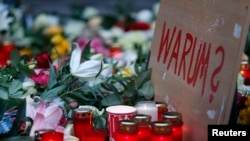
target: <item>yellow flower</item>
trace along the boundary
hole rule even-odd
[[[245,105],[248,107],[250,107],[250,95],[248,94],[246,102],[245,100]]]
[[[250,107],[240,110],[239,116],[240,124],[247,125],[245,124],[250,124]]]
[[[68,54],[71,50],[71,43],[67,40],[66,39],[64,40],[60,43],[61,46],[67,50],[67,52]]]
[[[53,49],[52,47],[51,56],[51,57],[54,61],[55,60],[61,56],[64,56],[70,53],[71,49],[71,46],[69,41],[67,40],[61,40],[63,41],[59,43],[61,44],[56,45]]]
[[[62,32],[63,31],[61,26],[55,25],[50,25],[52,26],[48,26],[45,30],[44,32],[46,36],[47,35],[52,36],[52,35],[61,34]]]
[[[125,67],[122,72],[122,76],[125,77],[129,77],[133,76],[133,72],[130,67]]]
[[[32,52],[31,48],[24,48],[19,51],[20,56],[31,56]]]
[[[57,57],[63,56],[67,54],[67,50],[62,46],[55,46],[52,50],[51,55],[53,60],[59,58]]]
[[[58,34],[54,35],[51,39],[51,43],[56,45],[59,44],[64,40],[66,39],[60,34]]]

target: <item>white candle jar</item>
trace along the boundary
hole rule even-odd
[[[137,111],[138,114],[143,114],[151,116],[151,121],[157,121],[158,119],[158,109],[155,102],[153,101],[140,101],[136,103],[135,107]]]

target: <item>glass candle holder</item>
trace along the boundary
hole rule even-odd
[[[142,114],[151,116],[151,121],[157,121],[158,119],[158,107],[157,109],[156,105],[154,101],[138,101],[140,102],[136,103],[135,107],[137,111],[137,114]]]
[[[114,105],[106,108],[107,116],[107,122],[108,136],[110,141],[114,141],[116,137],[117,132],[119,125],[119,120],[131,120],[133,115],[137,114],[136,112],[136,108],[132,106],[124,105]]]
[[[82,136],[81,140],[84,141],[106,141],[106,132],[103,130],[93,130],[91,131],[86,131],[86,133]]]
[[[151,125],[151,141],[172,141],[172,124],[171,122],[163,121],[154,121],[156,122],[152,122]]]
[[[244,62],[241,62],[240,68],[240,72],[244,78],[250,78],[250,64],[246,61],[242,61]]]
[[[168,112],[168,104],[164,102],[156,102],[156,106],[158,109],[158,121],[163,120],[163,113]]]
[[[41,134],[41,141],[64,141],[64,134],[62,132],[50,131],[49,132],[45,132]]]
[[[41,130],[37,130],[33,133],[35,133],[34,138],[35,141],[41,141],[41,134],[48,132],[56,131],[53,129],[39,129]]]
[[[183,122],[181,113],[177,112],[165,112],[163,115],[163,120],[166,121],[171,122],[173,127],[173,141],[182,141],[182,130]]]
[[[86,131],[90,131],[93,130],[92,120],[93,120],[92,114],[92,110],[89,108],[77,108],[79,109],[75,109],[73,113],[73,121],[74,135],[81,140],[82,136],[84,136],[84,133],[86,133]]]
[[[115,139],[115,141],[138,141],[138,128],[137,123],[133,120],[119,120],[121,121],[117,121],[119,122],[118,129]]]
[[[133,120],[137,123],[138,127],[138,141],[151,141],[151,131],[150,126],[151,120],[151,116],[142,114],[138,114],[133,116]]]

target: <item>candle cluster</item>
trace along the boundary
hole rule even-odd
[[[135,105],[136,111],[136,112],[131,118],[123,119],[118,120],[118,127],[115,134],[114,138],[112,138],[112,140],[117,141],[182,141],[182,126],[183,124],[182,117],[181,113],[177,112],[173,112],[168,111],[167,106],[167,104],[162,102],[146,101],[140,101]]]
[[[142,114],[135,114],[131,120],[120,120],[119,123],[115,141],[182,141],[182,121],[180,115],[180,113],[176,112],[165,112],[163,115],[163,120],[157,121],[151,121],[151,116],[146,115]]]

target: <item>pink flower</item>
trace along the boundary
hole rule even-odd
[[[35,69],[35,74],[31,75],[30,78],[37,84],[44,85],[42,86],[47,86],[48,85],[49,77],[49,72],[45,70],[41,69]]]
[[[95,50],[94,51],[94,53],[98,54],[100,53],[105,55],[106,56],[107,56],[109,52],[108,53],[107,47],[106,49],[101,39],[97,38],[93,38],[95,39],[91,39],[91,44],[90,45],[91,49]],[[77,41],[78,44],[81,49],[83,50],[86,45],[90,40],[90,39],[85,38],[81,37],[82,38],[78,38]]]
[[[33,124],[30,132],[30,136],[34,136],[34,132],[37,130],[44,129],[54,129],[59,132],[64,132],[64,127],[63,127],[59,125],[61,119],[63,115],[63,111],[62,110],[58,105],[54,104],[53,104],[46,106],[45,102],[41,100],[38,106],[36,107],[29,103],[27,103],[26,108],[26,116],[32,118],[33,120]]]

